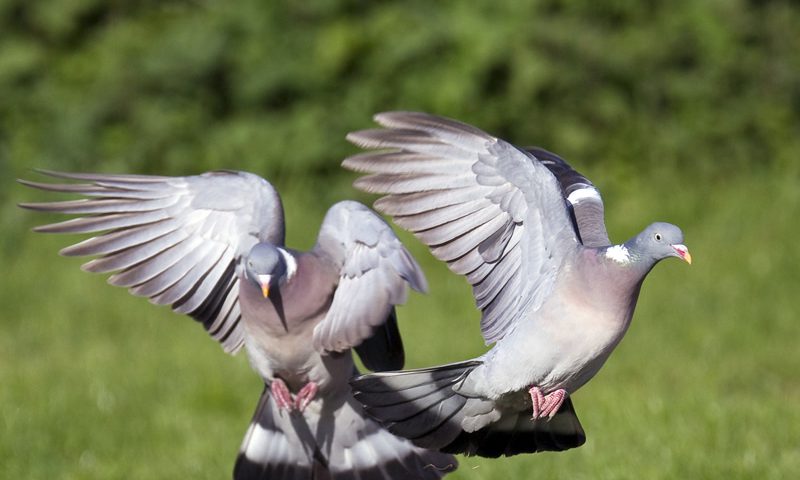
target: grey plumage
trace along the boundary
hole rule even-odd
[[[563,195],[567,200],[567,206],[573,220],[574,227],[580,243],[589,247],[601,247],[611,244],[604,222],[604,207],[599,191],[590,180],[570,167],[562,158],[553,153],[538,147],[529,147],[524,150],[531,154],[550,170],[558,181]]]
[[[414,112],[379,113],[374,119],[385,128],[350,133],[347,138],[356,145],[378,151],[358,154],[343,161],[345,167],[365,174],[354,185],[368,192],[384,194],[374,205],[429,246],[432,253],[457,273],[464,275],[472,286],[477,307],[482,311],[481,330],[486,343],[495,345],[484,355],[468,362],[427,369],[364,375],[351,381],[357,399],[390,430],[421,445],[445,451],[490,456],[572,448],[581,445],[586,438],[568,396],[594,376],[627,330],[643,279],[657,261],[672,256],[691,262],[680,228],[657,222],[623,245],[610,245],[603,218],[603,202],[595,186],[558,156],[537,147],[522,149],[455,120]]]
[[[434,452],[419,453],[423,450],[408,448],[409,444],[400,444],[397,437],[364,414],[361,406],[345,387],[335,394],[329,394],[324,403],[309,408],[319,407],[312,414],[298,415],[282,414],[271,399],[268,388],[264,393],[246,435],[234,471],[234,478],[293,479],[343,479],[358,478],[371,479],[438,478],[455,469],[455,461],[450,455]],[[267,461],[252,461],[253,458]]]
[[[545,451],[558,451],[580,446],[585,442],[585,434],[569,398],[552,419],[530,419],[530,404],[523,402],[503,412],[503,416],[496,421],[484,426],[482,416],[492,416],[496,410],[495,402],[460,391],[459,387],[475,368],[482,365],[481,361],[473,360],[444,366],[399,372],[389,372],[362,376],[352,381],[356,391],[355,398],[363,403],[366,411],[384,424],[389,431],[412,440],[415,444],[427,448],[437,448],[445,452],[488,457]]]
[[[349,350],[354,347],[367,367],[378,370],[402,368],[405,357],[393,307],[405,301],[408,286],[423,292],[427,287],[422,271],[385,222],[365,206],[347,200],[329,208],[312,251],[300,252],[284,247],[284,213],[277,191],[265,180],[247,172],[222,171],[187,177],[58,173],[43,171],[45,175],[70,181],[66,183],[44,183],[21,180],[24,185],[42,190],[81,195],[79,200],[21,204],[31,210],[81,215],[72,219],[35,228],[45,233],[88,233],[96,235],[60,251],[63,255],[94,256],[82,268],[91,272],[112,273],[108,282],[194,318],[232,355],[245,346],[252,365],[267,384],[237,459],[234,476],[237,480],[267,478],[336,479],[440,478],[458,464],[450,454],[428,451],[388,432],[366,414],[353,398],[346,380],[357,373]]]

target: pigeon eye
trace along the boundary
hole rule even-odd
[[[662,237],[660,233],[656,233],[655,236],[655,240],[657,241],[661,241]]]

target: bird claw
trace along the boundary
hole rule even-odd
[[[550,419],[557,413],[568,393],[563,389],[556,390],[545,395],[538,387],[532,386],[529,390],[532,403],[532,420],[545,418]]]
[[[301,388],[299,392],[293,396],[285,382],[279,378],[274,378],[270,385],[270,391],[279,409],[290,412],[298,411],[302,413],[315,397],[318,390],[318,385],[314,382],[309,382]]]
[[[302,387],[295,397],[295,407],[298,411],[303,412],[308,405],[315,397],[317,393],[318,389],[318,385],[314,382],[309,382]]]
[[[290,412],[294,410],[295,406],[290,392],[285,382],[279,378],[272,379],[270,386],[270,391],[279,409],[288,411]]]

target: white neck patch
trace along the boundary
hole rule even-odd
[[[628,249],[623,245],[615,245],[606,249],[605,254],[606,258],[608,258],[618,263],[623,264],[629,263],[631,258]]]
[[[295,258],[287,251],[279,247],[277,249],[283,257],[285,261],[287,266],[286,279],[288,282],[293,277],[296,272],[297,268],[297,262]]]

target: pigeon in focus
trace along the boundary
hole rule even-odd
[[[80,217],[35,228],[40,232],[97,234],[60,252],[66,256],[96,256],[81,268],[90,272],[114,272],[108,282],[197,320],[227,353],[234,354],[244,346],[253,369],[264,379],[265,387],[235,463],[233,479],[437,479],[456,468],[457,462],[451,455],[425,449],[392,434],[367,415],[352,395],[347,379],[358,373],[349,349],[354,348],[367,368],[378,371],[403,368],[404,352],[393,306],[405,302],[408,286],[422,292],[428,287],[419,266],[382,218],[360,203],[345,200],[328,209],[314,247],[306,253],[284,247],[284,213],[279,195],[270,183],[255,174],[231,171],[215,171],[196,176],[178,177],[40,172],[68,183],[19,182],[36,189],[80,195],[78,200],[20,204],[25,209],[76,215]]]
[[[491,349],[479,358],[437,367],[363,375],[351,380],[355,395],[369,413],[392,432],[412,440],[417,445],[446,452],[491,457],[575,448],[585,443],[585,435],[569,397],[598,372],[629,327],[643,280],[658,261],[672,256],[692,263],[680,229],[668,223],[653,223],[627,242],[612,246],[604,225],[602,200],[596,187],[558,156],[539,148],[521,149],[469,125],[425,113],[391,112],[376,115],[374,120],[385,128],[353,132],[346,137],[355,145],[374,150],[347,158],[342,166],[368,175],[356,179],[355,186],[367,192],[384,194],[374,206],[428,245],[433,254],[455,272],[467,277],[481,313],[481,333]]]

